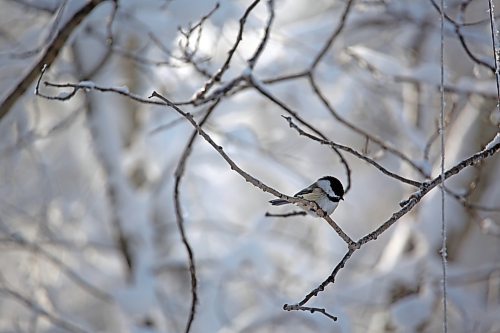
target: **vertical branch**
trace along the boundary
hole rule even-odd
[[[198,300],[197,291],[197,280],[194,254],[184,229],[184,222],[181,204],[180,201],[180,184],[185,171],[186,162],[192,151],[192,147],[197,137],[198,131],[194,130],[184,149],[183,153],[180,159],[175,172],[174,200],[175,204],[176,220],[180,235],[188,256],[191,285],[191,305],[188,320],[185,329],[185,333],[190,331],[195,314]],[[202,127],[208,119],[218,104],[220,100],[216,100],[209,108],[204,116],[199,123],[199,126]]]
[[[497,102],[496,106],[497,108],[497,112],[500,112],[500,84],[499,80],[500,70],[499,66],[500,58],[500,50],[498,46],[498,41],[495,37],[498,33],[497,27],[495,23],[494,12],[494,6],[491,0],[489,0],[488,3],[489,7],[489,11],[490,25],[491,31],[492,45],[494,60],[495,71],[495,75],[497,94]]]
[[[123,215],[120,215],[121,205],[124,204],[123,196],[128,184],[124,178],[119,163],[120,159],[120,145],[116,140],[115,133],[109,126],[108,111],[99,106],[96,99],[90,92],[86,92],[84,101],[85,105],[88,128],[90,133],[96,159],[104,174],[104,184],[110,211],[110,216],[114,240],[124,263],[125,271],[128,282],[132,279],[135,264],[130,243],[129,238],[125,231]],[[75,66],[83,77],[84,70],[83,65],[84,60],[77,48],[76,42],[73,46]]]
[[[447,333],[448,328],[447,317],[447,227],[445,217],[445,148],[444,133],[445,129],[444,116],[445,105],[444,94],[444,18],[444,0],[441,0],[440,7],[441,5],[440,18],[440,103],[440,119],[439,123],[440,131],[441,159],[441,163],[440,178],[441,182],[440,186],[441,200],[441,235],[442,241],[440,253],[441,253],[442,273],[443,312],[443,332]]]
[[[104,173],[106,195],[109,201],[111,219],[114,235],[115,243],[122,257],[126,270],[127,278],[130,282],[132,280],[135,263],[133,259],[132,251],[128,237],[124,229],[121,212],[121,207],[124,203],[122,199],[125,182],[119,166],[119,158],[112,153],[117,147],[110,147],[114,144],[114,140],[110,138],[105,138],[109,123],[105,114],[108,110],[103,110],[94,104],[91,97],[86,92],[87,116],[87,121],[93,142],[96,158]]]

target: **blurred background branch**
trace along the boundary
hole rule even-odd
[[[0,4],[0,84],[3,91],[0,108],[0,274],[0,328],[5,331],[60,331],[311,332],[437,332],[442,326],[440,207],[440,155],[439,140],[440,98],[439,15],[444,15],[444,119],[448,285],[448,325],[451,332],[496,332],[499,326],[500,196],[498,131],[500,123],[496,77],[495,17],[493,11],[495,1],[447,1],[443,14],[435,1],[334,1],[324,2],[260,0],[188,1],[29,1],[3,0]],[[314,204],[290,195],[324,175],[339,177],[346,190],[345,199],[330,218]],[[267,205],[275,196],[316,209],[321,218]],[[193,144],[199,134],[204,142]]]

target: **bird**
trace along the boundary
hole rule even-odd
[[[294,197],[304,199],[315,202],[327,215],[331,215],[337,207],[340,200],[344,200],[344,189],[340,180],[332,176],[325,176],[320,178],[314,183],[295,194]],[[268,202],[277,207],[278,206],[291,203],[289,201],[282,199],[275,199]],[[306,210],[308,209],[306,204],[301,203],[297,203],[298,206]],[[317,216],[316,212],[309,210],[309,213]]]

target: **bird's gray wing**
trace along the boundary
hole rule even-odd
[[[315,201],[319,199],[323,193],[323,191],[319,188],[314,186],[314,184],[302,190],[294,195],[296,197],[300,197],[310,201]]]

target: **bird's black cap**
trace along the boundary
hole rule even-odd
[[[342,183],[336,177],[330,176],[325,176],[319,179],[322,180],[326,180],[330,182],[330,185],[335,194],[336,194],[342,199],[343,199],[344,193],[344,189]]]

